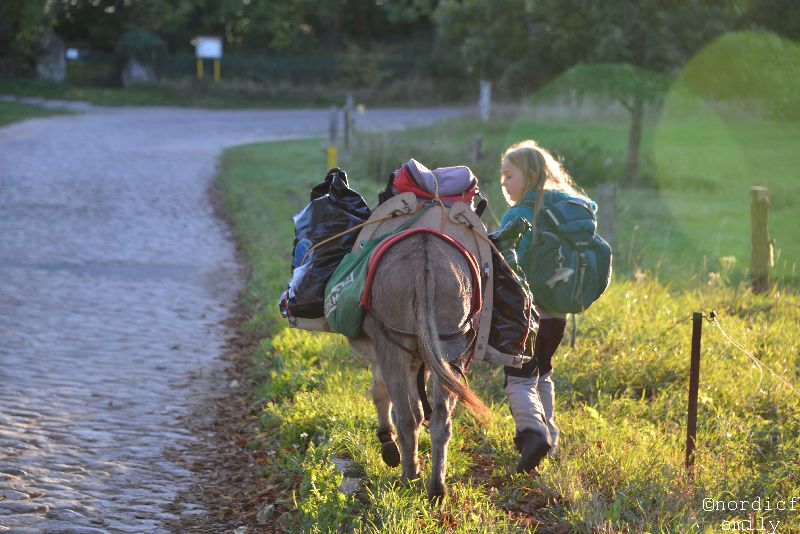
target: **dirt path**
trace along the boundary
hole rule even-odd
[[[184,467],[187,456],[210,436],[196,434],[185,423],[186,414],[197,413],[230,385],[220,355],[232,328],[225,324],[242,283],[227,226],[215,217],[207,192],[222,148],[251,141],[320,136],[327,132],[327,110],[223,111],[165,108],[86,108],[84,114],[31,120],[0,129],[0,532],[164,532],[190,517],[208,513],[203,504],[186,498],[198,477]],[[459,110],[372,110],[359,119],[361,129],[381,129],[411,123],[423,124],[457,114]]]

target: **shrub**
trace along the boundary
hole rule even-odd
[[[131,59],[135,59],[140,62],[151,66],[159,64],[165,56],[167,52],[167,46],[165,41],[160,37],[154,33],[144,29],[137,28],[126,31],[117,43],[114,49],[114,55],[119,62],[124,63]]]

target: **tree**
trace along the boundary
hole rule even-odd
[[[639,168],[641,140],[645,103],[657,100],[667,86],[667,78],[704,44],[732,27],[738,12],[734,0],[719,1],[715,0],[617,0],[602,2],[587,0],[540,0],[533,4],[533,16],[537,23],[534,45],[567,68],[577,63],[614,64],[580,70],[572,76],[577,90],[596,91],[616,97],[630,112],[631,124],[625,172],[627,182],[638,184],[640,180]]]
[[[735,0],[607,0],[601,3],[590,0],[442,0],[435,14],[438,30],[448,44],[458,51],[466,71],[496,80],[522,68],[528,72],[553,75],[580,64],[602,64],[598,67],[584,67],[571,73],[569,77],[577,90],[597,91],[614,96],[630,111],[631,119],[626,175],[633,184],[639,182],[639,155],[645,103],[656,99],[665,86],[665,75],[671,73],[702,45],[729,28],[737,16]]]
[[[0,4],[0,73],[5,72],[14,75],[19,71],[21,66],[30,65],[39,40],[51,26],[50,20],[44,13],[45,0],[3,0]]]
[[[70,43],[98,50],[111,51],[123,33],[134,28],[142,28],[158,34],[166,40],[171,50],[189,49],[190,40],[197,35],[218,35],[225,39],[226,49],[250,52],[271,52],[342,51],[354,44],[367,50],[373,42],[385,43],[394,40],[406,44],[430,32],[434,0],[377,0],[371,3],[358,0],[47,0],[58,25],[58,32]]]
[[[617,63],[611,64],[595,63],[593,64],[580,64],[568,70],[548,89],[547,93],[564,88],[568,90],[577,90],[582,93],[606,95],[619,103],[630,113],[631,121],[626,159],[624,170],[626,180],[637,184],[639,175],[641,142],[645,103],[656,102],[664,95],[673,77],[665,74],[636,67],[628,63]]]
[[[524,61],[529,54],[529,29],[524,21],[531,11],[526,0],[442,0],[434,12],[434,18],[442,48],[455,52],[454,59],[463,65],[466,72],[480,79],[496,81],[517,64]]]
[[[800,4],[795,0],[747,0],[738,21],[737,26],[742,29],[755,30],[762,29],[774,32],[782,36],[800,42]]]

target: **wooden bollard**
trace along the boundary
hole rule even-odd
[[[332,146],[336,145],[338,136],[339,120],[339,110],[335,107],[331,107],[329,111],[329,145]]]
[[[768,227],[768,212],[770,201],[770,196],[768,188],[754,185],[751,189],[751,267],[750,273],[752,290],[757,293],[769,291],[772,283],[771,279],[773,262],[772,246],[769,238]]]

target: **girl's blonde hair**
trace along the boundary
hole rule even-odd
[[[530,139],[513,144],[505,150],[501,158],[501,167],[503,161],[507,160],[522,171],[525,181],[525,188],[520,196],[520,200],[533,190],[542,191],[546,189],[558,191],[574,195],[585,196],[585,192],[577,186],[572,178],[559,161],[547,150],[543,148],[534,141]],[[543,200],[543,195],[538,194],[536,199],[537,211]]]

